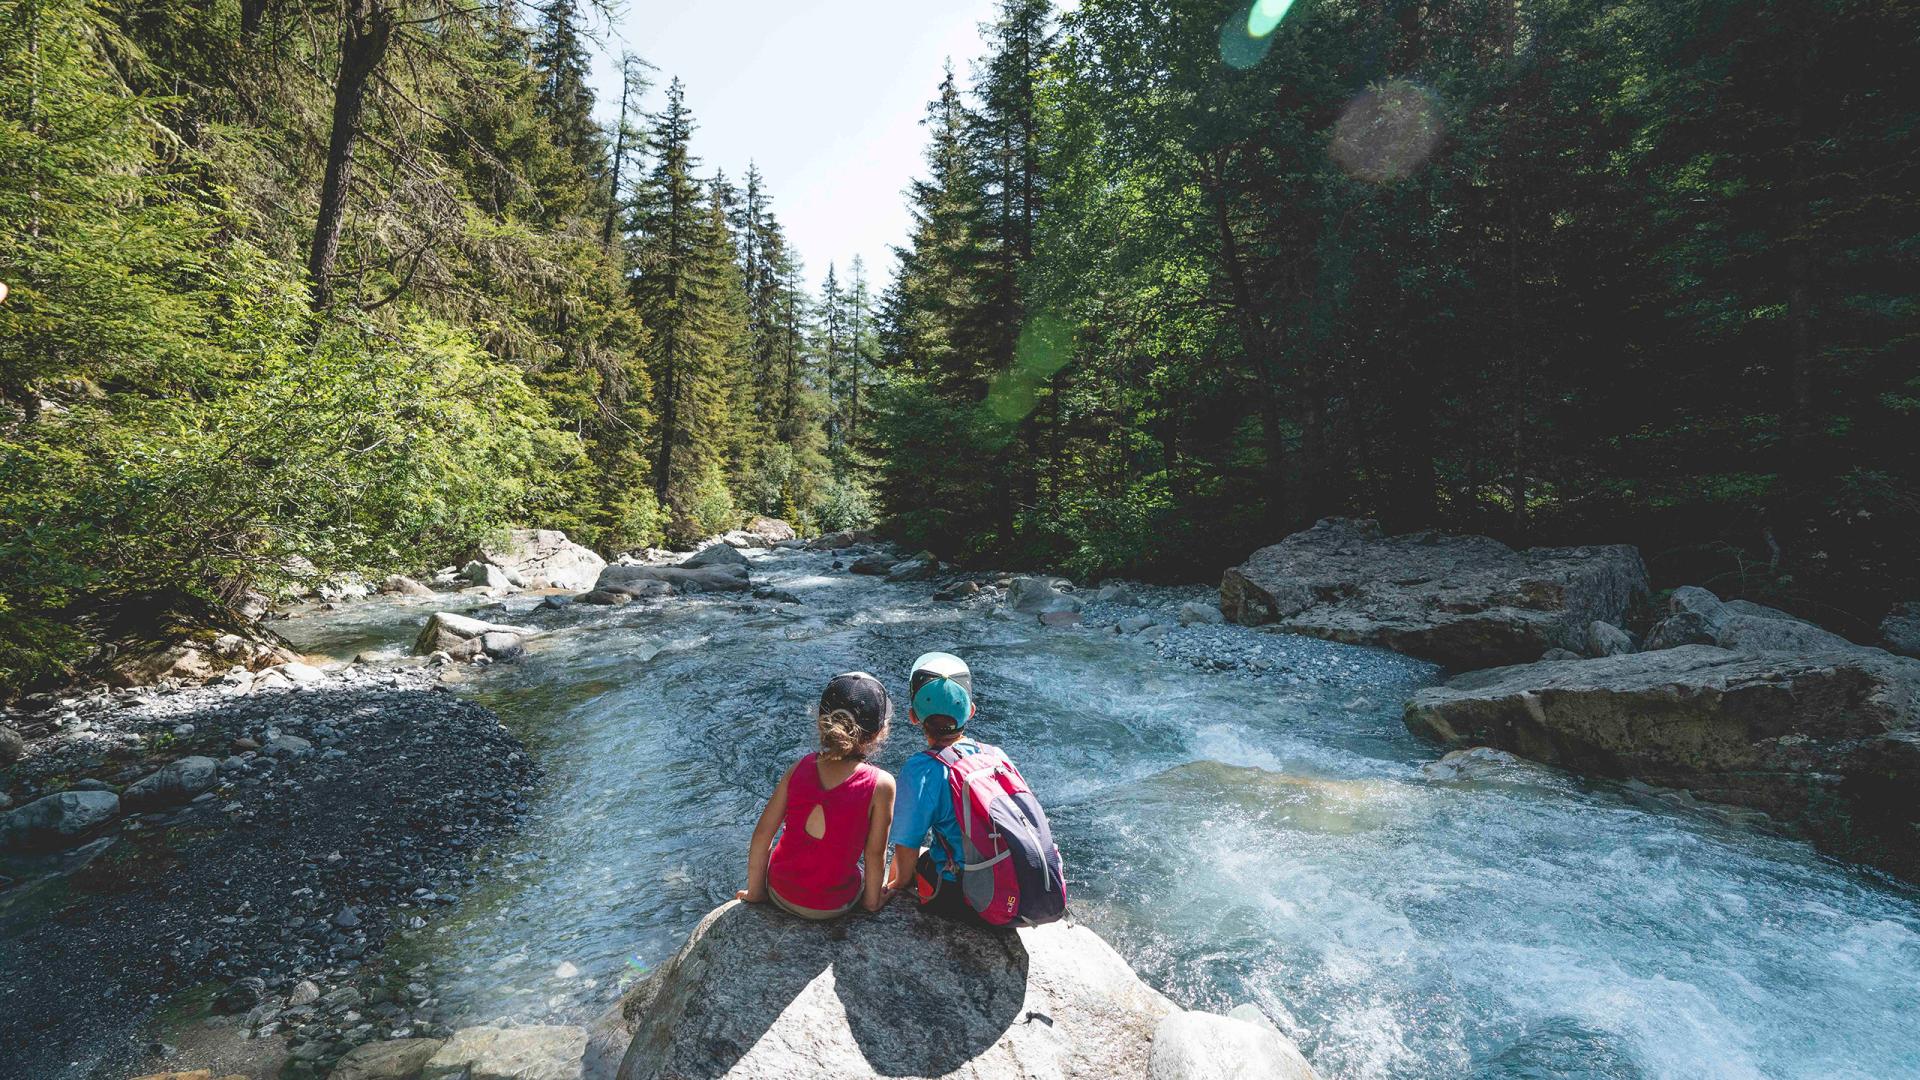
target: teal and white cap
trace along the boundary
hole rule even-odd
[[[974,712],[971,694],[971,671],[958,657],[942,652],[932,652],[923,655],[914,662],[910,679],[909,701],[915,718],[924,724],[931,718],[948,718],[954,730],[964,727]]]

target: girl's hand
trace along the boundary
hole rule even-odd
[[[741,889],[736,892],[736,899],[748,903],[763,903],[766,899],[765,893],[763,889],[756,895],[750,889]]]

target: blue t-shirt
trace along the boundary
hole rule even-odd
[[[951,850],[957,857],[962,851],[962,836],[954,814],[948,767],[928,752],[915,752],[901,767],[897,782],[890,842],[895,845],[917,848],[925,844],[930,830],[946,843],[945,849],[940,842],[931,843],[931,852],[945,880],[957,880],[957,874],[947,854]],[[978,752],[981,745],[964,738],[952,745],[963,756]]]

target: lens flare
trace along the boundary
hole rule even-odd
[[[1263,38],[1271,34],[1284,19],[1295,0],[1258,0],[1249,12],[1246,25],[1248,34],[1255,38]]]
[[[1330,154],[1343,170],[1357,179],[1378,183],[1400,179],[1426,162],[1444,133],[1444,124],[1438,105],[1427,90],[1406,80],[1392,80],[1363,92],[1346,107],[1335,124]]]
[[[1256,10],[1249,6],[1228,18],[1221,26],[1219,47],[1222,60],[1229,66],[1238,70],[1247,70],[1258,64],[1271,51],[1272,35],[1256,35],[1250,32]]]

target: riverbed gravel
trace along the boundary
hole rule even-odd
[[[415,927],[476,884],[485,867],[471,858],[521,818],[538,767],[490,711],[448,693],[433,669],[363,665],[330,673],[299,689],[231,697],[216,686],[176,691],[95,692],[42,702],[39,711],[4,718],[29,734],[26,756],[2,776],[15,805],[76,787],[121,791],[170,761],[199,756],[219,762],[215,786],[180,806],[127,815],[104,835],[75,850],[0,860],[0,1062],[4,1080],[117,1079],[165,1061],[169,1020],[197,1010],[243,1016],[252,1035],[282,1038],[292,1056],[288,1075],[323,1076],[330,1062],[361,1041],[443,1031],[432,990],[380,960],[380,945],[392,931]]]

